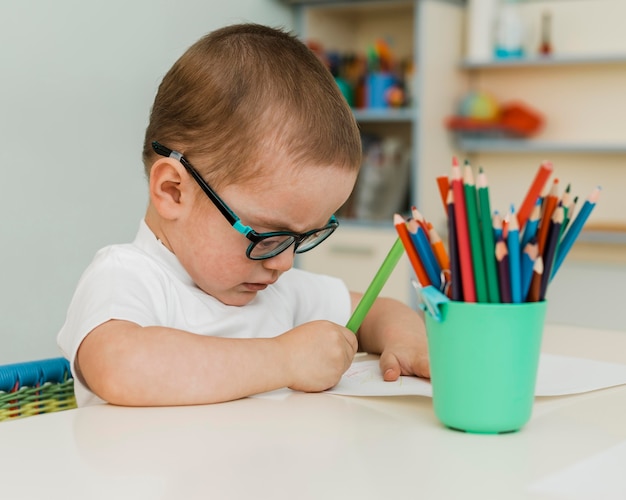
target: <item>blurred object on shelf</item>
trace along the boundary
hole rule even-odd
[[[552,26],[551,11],[544,11],[541,18],[541,38],[540,42],[539,51],[538,51],[541,56],[548,56],[553,53],[552,38]]]
[[[494,53],[494,57],[498,59],[515,58],[520,58],[524,57],[524,44],[526,32],[519,10],[518,0],[501,0],[501,4],[498,10],[496,21]]]
[[[458,110],[458,114],[447,119],[446,124],[448,129],[462,136],[477,137],[503,137],[526,138],[536,134],[540,130],[544,123],[543,115],[526,104],[520,101],[512,101],[500,104],[495,98],[488,93],[482,92],[470,92],[461,100]]]
[[[483,91],[471,91],[462,98],[458,107],[458,115],[464,117],[480,120],[488,120],[493,121],[498,119],[500,112],[500,105],[496,98],[490,93]]]
[[[360,52],[353,52],[347,53],[332,51],[326,51],[321,43],[313,40],[307,41],[308,46],[330,70],[347,102],[351,107],[361,109],[373,109],[407,107],[410,105],[412,80],[414,75],[414,67],[410,59],[400,60],[394,56],[391,44],[387,40],[380,38]]]
[[[388,92],[395,87],[396,83],[394,75],[387,72],[370,72],[365,79],[365,94],[366,98],[365,103],[365,108],[384,108],[389,107],[387,96]]]
[[[494,30],[498,0],[467,0],[468,5],[467,9],[466,28],[465,32],[466,38],[466,55],[467,59],[478,61],[487,61],[492,59],[494,43]]]
[[[363,146],[363,161],[355,187],[349,200],[338,213],[341,218],[357,219],[371,221],[391,221],[394,213],[401,213],[410,205],[409,198],[410,172],[410,148],[400,139],[393,137],[382,138],[375,135],[366,134],[362,136]]]

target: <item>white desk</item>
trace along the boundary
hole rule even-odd
[[[159,408],[90,407],[0,423],[0,498],[9,500],[51,498],[74,499],[323,499],[497,499],[538,498],[542,499],[613,498],[586,494],[585,487],[616,493],[626,491],[626,480],[622,473],[599,477],[585,460],[610,455],[609,466],[626,456],[626,385],[575,396],[537,399],[530,423],[518,433],[503,435],[472,435],[446,429],[435,418],[429,397],[386,397],[366,398],[294,393],[284,398],[252,398],[210,406]],[[549,326],[544,337],[543,351],[626,363],[626,333]],[[581,483],[562,496],[540,488],[542,480],[563,474]],[[583,468],[578,475],[573,467]]]

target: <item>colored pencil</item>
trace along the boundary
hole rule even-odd
[[[488,183],[486,175],[482,168],[479,168],[479,173],[477,177],[478,206],[481,230],[482,243],[486,274],[488,297],[490,303],[500,303],[500,298],[497,268],[495,258],[495,243],[494,232],[492,228],[492,222]]]
[[[550,226],[553,213],[559,201],[558,188],[559,179],[554,179],[554,180],[549,193],[545,196],[543,205],[541,218],[538,230],[538,238],[539,252],[543,255]],[[544,259],[544,268],[546,264]]]
[[[552,173],[553,169],[552,163],[545,161],[541,163],[541,164],[526,195],[517,212],[518,226],[523,229],[537,199],[541,194],[548,179]]]
[[[483,245],[481,234],[477,202],[477,193],[472,168],[467,160],[464,165],[463,174],[463,182],[470,243],[477,302],[489,302]]]
[[[495,211],[492,217],[492,221],[493,235],[495,242],[499,239],[504,237],[503,232],[503,220],[499,212]]]
[[[414,246],[426,272],[431,284],[440,290],[442,289],[441,274],[441,269],[437,261],[428,239],[423,228],[415,219],[411,219],[407,224],[408,231]]]
[[[543,271],[543,259],[540,253],[537,257],[533,266],[533,273],[527,299],[528,302],[538,302],[540,299],[540,288],[542,279]]]
[[[395,242],[358,304],[348,322],[346,326],[351,331],[356,334],[364,319],[398,262],[404,252],[404,245],[399,237]]]
[[[544,271],[541,282],[539,299],[543,300],[546,294],[556,253],[557,246],[561,235],[561,231],[564,215],[564,210],[562,206],[558,206],[555,210],[552,218],[548,237],[544,253],[542,254],[543,258]]]
[[[533,238],[536,238],[537,230],[541,213],[541,198],[538,198],[536,203],[530,215],[524,228],[521,242],[521,246],[522,250]]]
[[[561,197],[560,202],[564,209],[564,222],[566,218],[567,220],[569,208],[572,202],[572,197],[570,193],[571,191],[571,183],[568,183]]]
[[[565,219],[564,218],[563,228],[562,230],[564,234],[568,227],[569,223],[573,218],[574,213],[576,205],[578,201],[578,196],[575,196],[571,202],[569,203]]]
[[[514,303],[521,303],[523,300],[522,294],[521,271],[521,256],[519,231],[517,219],[513,205],[511,207],[507,238],[507,244],[509,256],[510,281],[511,287],[511,301]]]
[[[428,225],[428,223],[420,211],[414,206],[412,206],[411,211],[412,216],[413,218],[419,225],[423,229],[427,236],[428,236],[429,223]]]
[[[450,263],[449,256],[445,248],[443,241],[434,227],[429,228],[429,237],[432,249],[438,263],[440,267],[443,272],[450,272]]]
[[[510,274],[509,257],[507,246],[505,241],[501,238],[495,243],[495,256],[497,264],[499,281],[501,302],[504,303],[512,303]]]
[[[476,292],[469,234],[463,183],[461,172],[458,162],[453,161],[450,183],[454,197],[455,220],[456,226],[456,240],[459,253],[460,269],[462,277],[462,281],[463,295],[465,302],[476,302]]]
[[[394,214],[393,222],[397,232],[403,244],[408,257],[417,278],[420,284],[425,287],[431,284],[425,269],[413,244],[409,234],[405,219],[400,214]]]
[[[551,272],[550,279],[552,279],[560,267],[581,231],[586,221],[595,207],[601,192],[601,187],[597,186],[591,193],[584,203],[575,219],[571,222],[571,226],[566,231],[559,246]]]
[[[449,180],[448,176],[438,176],[436,179],[439,190],[440,195],[444,208],[444,212],[447,212],[447,196],[449,188]]]
[[[454,203],[454,197],[452,189],[450,187],[446,201],[448,220],[448,248],[450,260],[450,298],[455,301],[463,301],[462,278],[460,268],[460,261],[456,236],[456,227]]]
[[[533,273],[534,263],[538,256],[538,245],[535,236],[523,248],[521,260],[522,295],[523,301],[527,299],[532,279]]]

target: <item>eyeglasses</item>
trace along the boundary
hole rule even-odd
[[[180,162],[233,228],[246,237],[251,242],[246,251],[247,257],[253,260],[262,260],[274,257],[294,245],[294,252],[299,254],[309,251],[321,243],[332,234],[340,224],[333,214],[326,226],[306,232],[301,234],[287,231],[282,231],[258,233],[248,226],[241,223],[240,219],[205,181],[200,174],[186,159],[181,153],[170,149],[155,141],[152,144],[153,151],[162,156],[174,158]]]

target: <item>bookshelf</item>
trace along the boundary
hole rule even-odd
[[[417,169],[416,147],[419,118],[419,107],[417,77],[419,70],[416,64],[417,40],[418,1],[409,0],[315,1],[289,1],[295,8],[296,31],[305,42],[315,44],[325,52],[351,56],[366,56],[378,40],[384,40],[392,51],[394,60],[413,70],[404,72],[402,78],[406,99],[399,107],[371,107],[362,102],[353,104],[353,112],[364,136],[364,161],[352,199],[339,212],[341,227],[330,240],[314,252],[299,255],[296,264],[303,269],[336,275],[343,278],[352,290],[364,292],[397,237],[392,221],[393,212],[407,211],[416,201],[412,180]],[[404,255],[381,294],[410,303],[412,299],[409,260]]]
[[[362,36],[361,28],[350,26],[352,13],[361,12],[354,19],[370,16],[369,28],[376,26],[381,3],[404,11],[402,26],[408,26],[417,73],[413,84],[414,100],[409,108],[388,111],[354,110],[361,127],[375,130],[400,131],[411,141],[410,199],[437,228],[445,228],[445,216],[435,181],[436,177],[449,174],[451,156],[469,159],[474,166],[484,166],[493,188],[492,205],[504,212],[511,202],[520,203],[541,160],[551,160],[563,186],[570,182],[574,192],[583,200],[598,183],[603,186],[602,198],[568,259],[570,269],[580,264],[585,270],[610,264],[626,271],[626,212],[621,195],[626,184],[626,132],[622,124],[626,111],[626,101],[621,97],[626,86],[626,38],[618,20],[626,16],[626,3],[619,0],[579,0],[572,2],[537,0],[522,3],[527,22],[537,24],[543,9],[552,8],[555,28],[554,54],[548,58],[530,56],[521,60],[470,60],[466,58],[466,27],[469,2],[446,0],[420,0],[413,2],[298,2],[296,18],[299,32],[304,34],[339,26],[356,37]],[[546,125],[535,138],[521,140],[454,136],[445,129],[445,121],[455,110],[456,103],[469,89],[487,88],[502,100],[522,98],[547,116]],[[312,252],[299,265],[321,272],[336,264],[347,272],[338,274],[350,283],[367,268],[373,274],[382,260],[381,251],[390,248],[395,236],[393,229],[372,220],[342,220],[342,228],[335,237],[345,238],[360,256],[352,258],[345,248],[339,248],[340,257]],[[390,295],[413,301],[406,277],[411,275],[410,267],[406,261],[392,278],[404,272],[406,278],[395,283]],[[552,308],[565,317],[566,303]],[[532,53],[537,40],[530,40],[528,54]],[[358,250],[354,241],[366,242]]]
[[[626,14],[626,4],[615,0],[564,2],[541,0],[519,3],[520,13],[527,28],[526,57],[519,59],[474,60],[466,58],[463,47],[456,63],[465,81],[465,89],[488,90],[500,101],[520,99],[542,112],[547,120],[538,135],[529,139],[516,139],[455,136],[452,147],[472,162],[487,167],[491,182],[499,186],[509,185],[500,203],[516,199],[517,185],[530,176],[541,160],[548,159],[554,163],[556,176],[560,178],[562,184],[571,183],[573,191],[583,199],[596,184],[603,187],[602,198],[579,241],[596,246],[598,262],[612,245],[626,246],[626,223],[620,186],[626,186],[626,132],[622,124],[626,111],[626,103],[621,97],[626,84],[626,37],[614,18]],[[554,27],[554,53],[548,56],[536,55],[541,13],[551,11]]]

